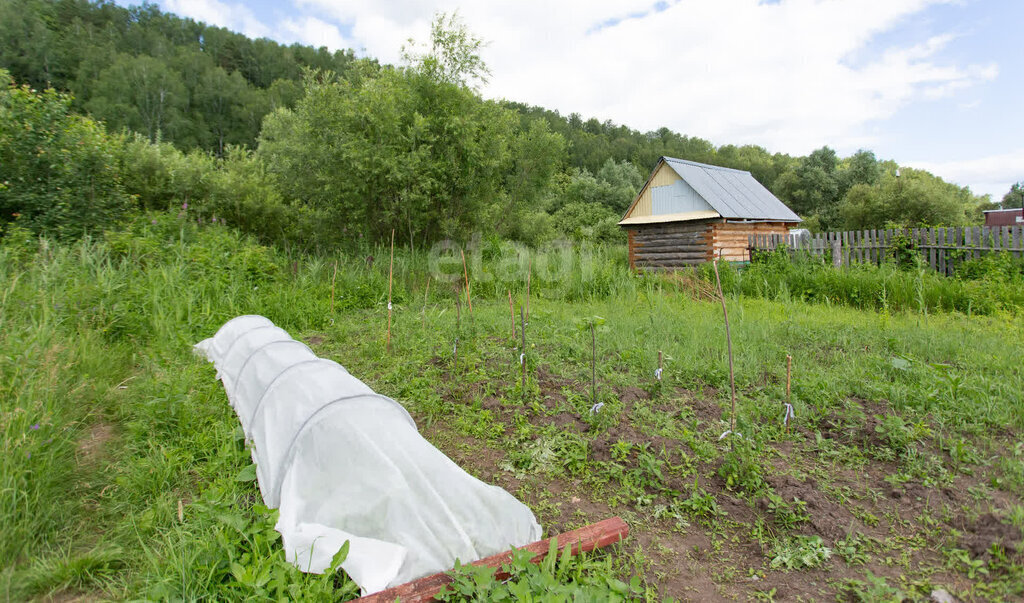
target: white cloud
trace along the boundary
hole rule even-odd
[[[651,0],[640,2],[567,0],[560,2],[529,2],[503,0],[462,6],[459,11],[471,32],[491,42],[484,55],[494,75],[483,93],[626,124],[642,130],[664,127],[719,143],[752,143],[791,153],[805,153],[826,143],[842,149],[873,143],[866,133],[869,122],[886,119],[912,102],[946,97],[997,76],[997,65],[945,65],[935,57],[955,39],[947,33],[885,49],[870,46],[878,36],[942,0],[784,0],[776,4],[763,4],[756,0],[681,0],[658,12]],[[350,28],[353,44],[385,62],[396,62],[402,45],[410,37],[426,41],[434,10],[452,11],[459,7],[451,0],[428,6],[408,0],[384,3],[372,0],[294,0],[301,10],[311,10]]]
[[[940,53],[959,39],[948,32],[879,46],[879,40],[934,5],[958,0],[782,0],[776,4],[752,0],[680,0],[656,7],[654,0],[564,0],[560,2],[497,0],[459,6],[460,0],[442,0],[432,5],[412,0],[295,0],[279,7],[292,15],[268,26],[259,22],[245,5],[227,0],[163,0],[167,10],[246,33],[336,49],[352,48],[387,63],[398,63],[402,46],[411,38],[427,42],[434,13],[458,11],[472,33],[490,42],[483,54],[493,74],[483,93],[488,96],[520,101],[649,130],[665,126],[682,133],[705,137],[716,143],[759,144],[771,150],[801,155],[825,144],[844,150],[876,146],[884,139],[884,121],[905,107],[957,95],[997,78],[999,70],[995,63],[966,64],[940,60]],[[1000,194],[1023,175],[1014,171],[1024,164],[1024,150],[975,160],[913,163],[981,193]],[[978,106],[977,92],[954,103],[961,111]]]
[[[236,3],[222,2],[218,0],[165,0],[162,5],[163,10],[171,12],[213,25],[230,29],[254,38],[265,37],[271,33],[269,28],[257,19],[250,9],[242,3]]]
[[[1024,181],[1024,147],[1010,152],[972,159],[936,162],[922,161],[901,162],[909,166],[927,170],[949,181],[955,182],[963,186],[969,186],[974,194],[990,194],[993,201],[999,201],[1015,182]]]
[[[318,48],[324,46],[332,51],[348,49],[353,44],[345,38],[337,26],[315,17],[306,16],[299,19],[286,19],[279,24],[284,35],[275,36],[280,40],[295,41]]]

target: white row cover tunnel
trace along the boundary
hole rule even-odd
[[[303,571],[322,573],[345,541],[350,541],[349,554],[342,567],[367,594],[454,567],[455,559],[468,562],[541,539],[541,530],[531,510],[503,489],[476,480],[423,438],[407,411],[393,400],[375,393],[338,363],[320,357],[263,316],[245,315],[230,320],[213,336],[194,347],[213,362],[252,449],[259,487],[266,506],[280,509],[276,530],[281,533],[287,559]]]

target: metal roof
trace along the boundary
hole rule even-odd
[[[769,221],[800,222],[801,218],[791,210],[753,177],[749,172],[667,157],[661,158],[724,218]]]

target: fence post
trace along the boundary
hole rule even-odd
[[[951,228],[947,227],[939,229],[939,269],[944,275],[948,275],[949,251],[949,244]]]
[[[928,254],[930,266],[933,271],[937,269],[936,231],[937,230],[933,227],[928,229],[928,235],[929,247]]]

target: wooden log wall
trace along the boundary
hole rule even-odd
[[[708,221],[701,222],[681,222],[632,226],[627,230],[630,266],[638,270],[654,270],[679,268],[702,263],[711,260],[712,228],[714,224]]]
[[[750,260],[749,239],[754,236],[771,236],[776,235],[783,236],[788,234],[790,225],[786,223],[725,222],[714,224],[713,229],[712,248],[714,257],[727,261],[742,262]]]
[[[727,222],[720,219],[631,226],[627,232],[630,264],[633,269],[644,270],[669,270],[704,263],[716,258],[725,261],[750,261],[750,237],[759,236],[786,235],[790,224],[781,223]]]
[[[958,263],[968,259],[973,259],[992,252],[1006,252],[1017,258],[1024,257],[1024,229],[1020,226],[980,227],[965,227],[898,229],[853,231],[821,233],[808,238],[795,238],[783,235],[750,235],[748,245],[751,251],[769,251],[781,246],[794,251],[798,250],[816,255],[830,254],[834,265],[857,263],[880,263],[893,256],[891,248],[894,241],[909,238],[912,246],[921,256],[923,262],[942,274],[952,275]]]

